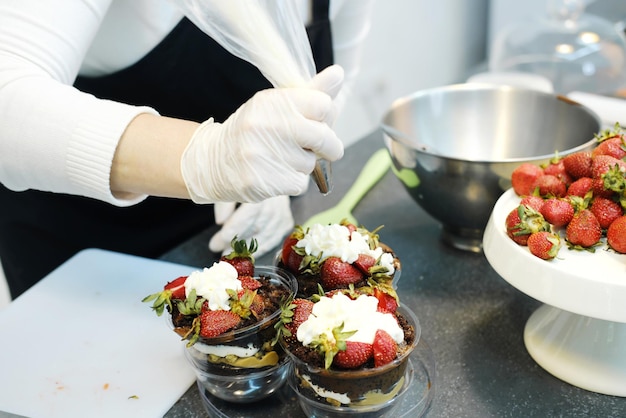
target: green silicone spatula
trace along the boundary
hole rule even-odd
[[[354,208],[363,197],[384,175],[389,169],[391,165],[391,160],[386,149],[382,148],[374,153],[365,164],[352,186],[335,206],[314,215],[301,225],[305,228],[317,223],[324,225],[341,222],[344,219],[358,226],[357,221],[351,212]]]

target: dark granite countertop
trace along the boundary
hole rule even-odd
[[[434,352],[436,363],[435,397],[427,416],[438,417],[626,417],[626,399],[589,392],[559,380],[540,367],[528,354],[523,341],[524,326],[530,315],[541,303],[523,294],[498,276],[483,255],[455,250],[440,241],[440,225],[414,203],[391,171],[364,197],[353,213],[359,222],[370,230],[384,224],[380,234],[381,240],[393,248],[403,262],[398,291],[404,303],[418,315],[422,328],[422,335]],[[354,181],[368,157],[376,150],[383,147],[382,134],[376,131],[347,149],[344,158],[333,165],[334,190],[327,196],[322,196],[313,184],[305,195],[293,199],[293,211],[296,223],[302,223],[311,215],[336,204]],[[207,230],[164,255],[161,259],[188,265],[210,265],[218,256],[207,251],[207,243],[214,230]],[[195,385],[167,413],[166,418],[199,417],[208,416]],[[270,417],[260,405],[242,408],[241,417]],[[305,416],[295,407],[283,416],[298,417]],[[257,264],[271,264],[272,254],[257,259]]]

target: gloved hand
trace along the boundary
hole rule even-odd
[[[202,124],[195,132],[181,158],[181,170],[186,186],[193,201],[197,203],[236,202],[255,203],[274,196],[301,194],[307,189],[310,175],[318,158],[333,161],[343,157],[343,144],[330,127],[335,117],[332,99],[341,87],[343,72],[340,67],[331,66],[314,77],[309,86],[298,88],[271,88],[257,93],[222,124],[210,120]]]
[[[254,255],[260,257],[279,245],[283,239],[293,228],[295,224],[291,211],[289,196],[278,196],[259,203],[243,203],[237,209],[235,203],[216,203],[214,209],[216,223],[224,226],[210,239],[209,246],[211,251],[224,254],[231,251],[231,241],[235,235],[240,240],[248,242],[254,237],[258,243],[258,248]]]

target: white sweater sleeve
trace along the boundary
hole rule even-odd
[[[109,180],[112,159],[120,137],[132,119],[142,112],[157,113],[152,108],[132,106],[96,98],[72,87],[82,61],[112,0],[1,0],[0,5],[0,183],[15,191],[31,189],[84,196],[101,200],[120,206],[127,206],[141,201],[146,196],[133,196],[127,199],[116,199],[110,191]]]

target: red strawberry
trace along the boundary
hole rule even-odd
[[[240,317],[236,314],[230,311],[220,310],[208,310],[201,313],[200,318],[200,336],[204,338],[213,338],[222,334],[236,327],[240,321]]]
[[[366,363],[372,356],[373,352],[372,344],[352,341],[345,341],[346,346],[345,350],[341,350],[336,353],[333,359],[333,365],[340,368],[350,369],[354,369],[359,367]]]
[[[530,251],[533,255],[545,260],[550,260],[556,257],[561,246],[559,235],[544,231],[530,234],[527,244]]]
[[[608,171],[613,168],[617,165],[622,172],[626,171],[626,162],[611,156],[607,155],[599,155],[593,159],[591,168],[592,170],[592,178],[599,178]]]
[[[249,308],[254,317],[259,318],[265,309],[265,301],[267,300],[260,295],[255,293],[252,303],[250,304],[250,308]]]
[[[178,299],[182,300],[186,298],[186,296],[184,284],[188,276],[181,276],[168,283],[164,286],[164,290],[169,290],[171,293],[170,299]]]
[[[568,199],[558,198],[554,197],[546,200],[543,205],[540,211],[546,221],[556,227],[566,226],[571,220],[574,215],[574,208]]]
[[[614,192],[605,188],[604,180],[601,176],[600,178],[592,178],[592,186],[591,191],[592,189],[593,196],[598,197],[610,198],[613,196]]]
[[[256,239],[252,238],[248,247],[245,240],[237,240],[236,235],[231,242],[232,252],[221,257],[219,261],[225,261],[234,266],[240,276],[254,276],[254,258],[253,253],[257,250],[258,246]]]
[[[357,268],[351,264],[343,261],[338,257],[328,257],[322,264],[320,271],[321,284],[325,290],[328,290],[347,287],[351,284],[357,283],[363,279],[363,273]]]
[[[281,257],[282,262],[286,267],[289,270],[294,273],[299,272],[303,256],[296,253],[294,248],[299,240],[297,237],[289,236],[284,240],[282,248]]]
[[[589,177],[581,177],[570,184],[567,191],[567,195],[571,196],[575,196],[584,197],[592,188],[593,180]]]
[[[614,250],[619,253],[626,254],[626,215],[618,218],[612,222],[607,231],[607,242],[610,247]]]
[[[546,197],[551,196],[561,197],[565,196],[567,191],[567,187],[565,183],[555,176],[546,174],[543,174],[537,178],[533,185],[533,189],[538,188],[538,192],[540,196]]]
[[[374,363],[375,367],[379,367],[389,363],[395,359],[397,355],[397,343],[393,339],[386,331],[379,329],[376,332],[373,344],[372,343],[373,349]]]
[[[596,136],[599,144],[592,152],[592,156],[594,157],[598,155],[610,155],[618,159],[622,159],[626,154],[626,145],[620,124],[616,123],[613,130],[606,130]]]
[[[531,163],[522,163],[514,169],[511,175],[511,181],[514,191],[520,196],[531,195],[534,189],[534,184],[538,177],[543,174],[543,170],[538,166]]]
[[[566,229],[566,240],[573,248],[590,248],[599,242],[602,235],[602,230],[598,221],[594,214],[588,209],[582,210],[573,217]]]
[[[254,290],[259,289],[262,285],[262,283],[258,280],[253,277],[249,276],[241,276],[241,275],[238,277],[241,282],[242,286],[243,289]]]
[[[520,202],[520,204],[527,206],[528,206],[539,212],[541,212],[541,207],[542,209],[544,203],[544,199],[542,197],[534,195],[530,195],[523,197]]]
[[[527,240],[531,233],[550,230],[550,225],[545,220],[541,214],[528,206],[520,205],[511,211],[507,216],[505,223],[507,230],[507,235],[519,245],[526,245]]]
[[[397,310],[398,304],[397,299],[392,295],[378,288],[374,288],[374,295],[378,300],[378,306],[377,310],[380,312],[389,313],[393,313]]]
[[[591,165],[592,159],[591,152],[587,151],[580,151],[568,155],[563,158],[563,163],[566,171],[572,177],[573,181],[582,177],[591,177]]]
[[[369,276],[370,274],[369,269],[376,264],[376,260],[373,256],[365,254],[359,254],[357,260],[352,264],[356,267],[365,275]]]
[[[612,222],[623,214],[623,210],[619,203],[615,202],[614,200],[601,197],[597,197],[591,202],[590,211],[595,215],[602,229],[607,229]]]
[[[291,337],[295,337],[299,326],[308,319],[313,310],[314,302],[306,299],[296,298],[289,305],[289,309],[284,309],[281,315],[282,326],[289,332],[283,334],[286,338]]]
[[[558,159],[556,160],[552,160],[544,169],[544,174],[552,175],[556,177],[567,185],[569,185],[573,180],[571,176],[567,171],[565,167],[564,163],[562,159]]]

